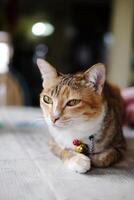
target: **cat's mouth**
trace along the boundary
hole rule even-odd
[[[63,128],[70,127],[72,124],[72,120],[68,119],[64,120],[60,119],[55,122],[54,122],[49,118],[51,117],[48,117],[44,116],[46,123],[47,121],[48,126],[50,126],[56,128]]]
[[[55,123],[51,122],[52,126],[58,128],[64,128],[70,126],[70,121],[64,121],[66,122],[62,121],[58,121]]]
[[[49,126],[60,128],[63,128],[69,125],[69,121],[64,121],[58,120],[55,122],[54,122],[49,118],[51,117],[48,117],[44,116],[44,118],[48,125]]]

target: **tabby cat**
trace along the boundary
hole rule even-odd
[[[52,151],[55,155],[62,159],[66,166],[72,170],[81,173],[85,173],[90,170],[92,164],[94,167],[108,167],[119,160],[125,152],[126,146],[122,131],[122,126],[123,104],[119,89],[105,80],[105,69],[104,65],[100,63],[96,64],[84,72],[80,72],[73,75],[71,74],[59,74],[49,63],[42,59],[37,59],[37,64],[40,70],[43,80],[43,90],[40,96],[40,105],[42,109],[44,117],[49,129],[52,138],[49,144]],[[76,151],[76,147],[77,143],[81,143],[84,148],[88,149],[85,154]]]

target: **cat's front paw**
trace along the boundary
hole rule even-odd
[[[80,173],[85,173],[90,170],[91,166],[91,163],[90,158],[89,158],[86,156],[82,154],[77,154],[75,155],[66,162],[68,163],[66,163],[69,169],[71,169],[73,171]]]

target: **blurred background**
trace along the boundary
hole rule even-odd
[[[86,69],[98,62],[103,62],[107,68],[107,77],[122,88],[125,88],[131,85],[134,85],[134,37],[133,30],[134,18],[133,14],[134,6],[134,0],[49,0],[40,0],[36,1],[30,0],[0,0],[0,105],[16,105],[39,106],[39,94],[42,88],[41,81],[41,77],[38,69],[36,65],[36,58],[44,58],[57,68],[61,73],[73,73],[80,70]]]

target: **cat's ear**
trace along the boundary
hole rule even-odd
[[[85,76],[86,82],[93,86],[95,90],[98,94],[101,94],[105,81],[105,66],[101,63],[99,63],[92,66],[92,67],[87,70],[84,74]]]
[[[38,66],[43,79],[43,87],[45,83],[48,79],[49,80],[53,79],[57,77],[57,72],[55,68],[50,65],[52,64],[50,64],[46,61],[42,59],[38,58],[40,59],[37,59],[37,66]]]

